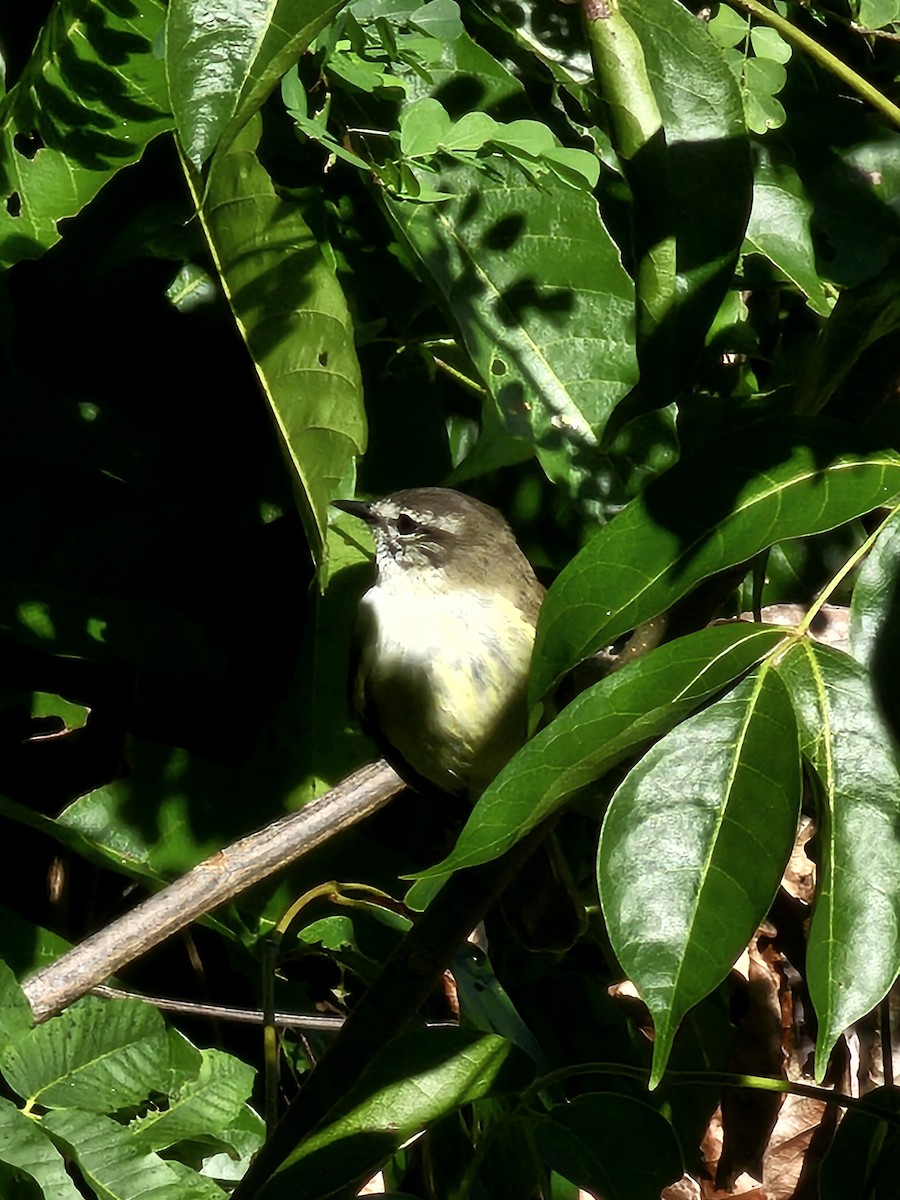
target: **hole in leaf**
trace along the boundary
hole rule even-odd
[[[318,355],[318,362],[320,366],[325,367],[328,362],[328,351],[321,351]]]
[[[7,199],[6,204],[6,208],[9,215],[13,217],[19,217],[21,210],[21,199],[18,192],[13,192]]]
[[[507,367],[504,361],[496,357],[492,362],[490,368],[492,375],[500,377],[506,374]]]
[[[44,147],[44,143],[38,133],[25,133],[21,132],[15,135],[13,142],[16,151],[24,157],[30,160],[34,158],[38,151]]]

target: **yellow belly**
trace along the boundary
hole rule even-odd
[[[363,647],[359,674],[366,712],[387,742],[416,773],[447,791],[479,794],[524,740],[526,732],[526,687],[535,629],[509,600],[470,592],[410,597],[376,586],[363,599]]]

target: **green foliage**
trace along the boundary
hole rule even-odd
[[[213,1179],[193,1168],[193,1142],[203,1141],[208,1158],[218,1144],[237,1157],[248,1154],[261,1140],[261,1124],[245,1105],[253,1080],[253,1070],[225,1053],[199,1050],[166,1028],[158,1012],[140,1001],[108,1002],[88,996],[45,1024],[33,1028],[27,1002],[6,965],[0,963],[0,983],[3,989],[0,1068],[10,1089],[25,1102],[22,1109],[5,1097],[0,1103],[0,1161],[14,1171],[16,1180],[37,1185],[36,1195],[74,1200],[83,1194],[73,1183],[65,1163],[75,1163],[93,1196],[139,1197],[155,1187],[174,1197],[219,1197],[225,1194]]]
[[[470,810],[413,795],[217,912],[195,930],[188,971],[177,946],[127,968],[130,987],[193,994],[198,960],[214,999],[256,1008],[349,1012],[367,1051],[351,1062],[323,1052],[332,1033],[282,1034],[282,1073],[254,1086],[262,1046],[226,1028],[222,1049],[200,1049],[143,1003],[86,998],[37,1028],[9,968],[0,969],[0,1193],[6,1197],[350,1195],[378,1168],[391,1196],[652,1197],[697,1165],[709,1113],[723,1101],[727,1158],[735,1130],[723,1071],[778,1075],[781,1058],[753,1059],[732,965],[762,923],[807,1022],[784,1046],[813,1045],[819,1081],[845,1031],[879,1007],[900,973],[900,617],[900,405],[897,386],[900,145],[898,3],[856,0],[845,10],[743,0],[700,13],[678,0],[625,0],[607,12],[543,0],[169,0],[58,0],[22,33],[0,17],[0,371],[2,375],[0,819],[21,871],[1,881],[0,959],[27,977],[122,909],[122,884],[158,887],[245,832],[309,801],[377,754],[348,707],[351,633],[372,550],[330,500],[420,485],[460,486],[502,509],[547,586],[530,678],[534,732]],[[367,1006],[396,950],[552,823],[555,831],[486,913],[487,949],[460,951],[446,931],[427,962],[453,967],[455,1008],[436,994],[422,1013],[433,1025],[389,1037]],[[888,1087],[852,1107],[822,1165],[819,1195],[890,1194],[896,1175],[896,1104]],[[813,641],[814,618],[713,624],[765,601],[809,606],[816,597],[849,602],[850,650]],[[818,877],[812,906],[779,890],[801,813],[816,823],[806,854]],[[303,1096],[302,1134],[286,1145],[295,1109],[241,1183],[264,1136],[252,1103],[274,1116],[320,1058]],[[62,881],[64,903],[38,892],[45,878]],[[626,974],[642,1001],[619,995]],[[615,667],[597,680],[593,654]]]

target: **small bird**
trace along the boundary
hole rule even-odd
[[[442,790],[476,799],[525,739],[527,727],[526,688],[538,614],[544,591],[504,518],[494,509],[459,492],[442,488],[415,488],[396,492],[374,502],[336,501],[334,506],[364,521],[372,529],[375,545],[376,580],[360,601],[359,660],[354,689],[356,707],[389,748],[402,775],[404,766]]]

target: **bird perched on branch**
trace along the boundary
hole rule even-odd
[[[360,602],[359,661],[355,684],[356,706],[404,767],[443,790],[476,798],[525,739],[527,678],[543,589],[505,520],[496,510],[459,492],[442,488],[417,488],[400,491],[373,502],[336,501],[334,506],[364,521],[371,528],[375,545],[376,579]]]

